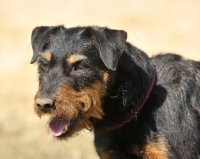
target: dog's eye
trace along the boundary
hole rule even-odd
[[[75,71],[79,71],[83,70],[83,68],[79,66],[74,66],[73,69]]]
[[[44,70],[48,69],[48,64],[46,63],[42,63],[41,65],[43,69],[46,69]]]
[[[46,59],[41,58],[38,60],[39,68],[41,68],[43,70],[47,70],[49,68],[49,64],[48,61],[44,60]]]

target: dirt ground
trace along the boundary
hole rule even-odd
[[[196,60],[200,60],[200,0],[156,0],[152,1],[148,0],[126,0],[122,1],[106,0],[97,1],[93,0],[78,0],[74,1],[70,0],[12,0],[8,1],[4,0],[0,0],[0,61],[0,150],[0,157],[7,159],[53,159],[57,158],[62,159],[98,159],[93,146],[93,137],[92,133],[85,131],[75,138],[67,141],[56,141],[48,134],[46,124],[47,118],[40,119],[33,113],[33,98],[38,86],[36,66],[29,64],[32,54],[30,39],[31,32],[34,27],[44,25],[56,25],[63,24],[67,27],[77,26],[94,25],[107,26],[111,28],[127,30],[128,36],[128,41],[146,52],[150,56],[160,52],[175,52],[184,56],[184,57]]]

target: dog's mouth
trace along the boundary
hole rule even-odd
[[[57,137],[58,136],[59,136],[67,132],[68,128],[68,127],[70,124],[70,120],[68,119],[56,117],[55,117],[51,119],[49,123],[49,130],[52,135]]]
[[[66,118],[60,117],[55,117],[51,119],[50,118],[49,127],[49,131],[53,136],[58,137],[63,137],[70,133],[70,132],[73,128],[73,126],[76,120],[75,119],[71,119],[71,120]]]

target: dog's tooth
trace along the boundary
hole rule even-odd
[[[67,132],[68,128],[68,126],[65,126],[62,133],[63,133]]]

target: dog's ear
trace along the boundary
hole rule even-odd
[[[103,62],[108,69],[115,71],[117,67],[118,63],[119,60],[124,50],[124,47],[126,42],[127,34],[125,31],[121,30],[113,30],[106,28],[94,28],[96,29],[91,29],[91,37],[94,44],[97,48],[100,54],[100,56]]]
[[[50,38],[51,33],[56,29],[56,27],[52,27],[43,26],[39,27],[36,27],[32,32],[31,38],[31,42],[33,50],[33,56],[30,63],[32,64],[33,63],[37,60],[40,50],[41,52],[44,46],[46,42],[47,43],[49,38]]]

